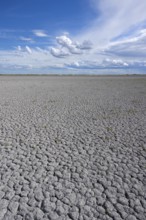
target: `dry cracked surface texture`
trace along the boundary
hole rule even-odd
[[[119,77],[52,76],[47,77],[43,76],[1,76],[0,79],[0,220],[94,220],[146,220],[146,214],[146,105],[146,77]]]

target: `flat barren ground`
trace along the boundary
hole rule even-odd
[[[108,76],[110,77],[80,76],[0,76],[0,220],[69,220],[146,220],[146,77],[126,76]]]

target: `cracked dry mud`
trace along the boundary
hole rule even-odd
[[[146,157],[146,77],[116,77],[54,76],[44,77],[46,76],[1,76],[0,79],[0,220],[47,220],[123,220],[146,220]]]

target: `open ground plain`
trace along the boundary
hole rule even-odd
[[[146,77],[126,76],[0,76],[0,220],[81,220],[146,220]]]

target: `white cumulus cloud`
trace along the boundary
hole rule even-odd
[[[73,46],[73,44],[72,40],[68,37],[64,35],[62,36],[56,37],[57,43],[65,47],[70,47],[72,44]]]
[[[51,52],[52,55],[58,58],[62,58],[67,56],[70,54],[68,52],[62,49],[55,48],[51,48],[50,52]]]
[[[86,40],[82,43],[80,44],[79,42],[73,41],[68,37],[65,35],[60,36],[56,37],[57,42],[60,47],[61,45],[61,49],[59,48],[53,48],[51,49],[51,53],[53,56],[59,57],[60,57],[60,53],[62,57],[62,48],[64,48],[68,50],[68,54],[66,55],[73,54],[79,55],[83,53],[83,50],[90,50],[92,48],[92,44],[91,42]],[[57,56],[56,55],[56,50],[57,52]],[[55,50],[55,54],[54,52]],[[58,55],[59,52],[59,56]]]

